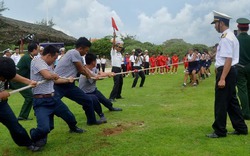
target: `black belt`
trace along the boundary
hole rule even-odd
[[[224,67],[225,66],[221,66],[215,69],[218,71],[222,71]],[[231,69],[234,69],[235,68],[235,64],[234,66],[231,66]]]
[[[32,96],[35,98],[47,98],[55,96],[54,95],[54,93],[50,93],[52,94],[36,94]]]

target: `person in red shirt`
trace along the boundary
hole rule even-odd
[[[150,69],[150,74],[153,74],[154,76],[155,70],[157,59],[155,56],[155,54],[153,54],[150,58],[149,60],[150,66],[152,69]]]
[[[127,52],[125,55],[126,67],[126,71],[131,71],[132,69],[131,65],[130,56]],[[126,74],[127,77],[129,74]]]
[[[164,74],[164,66],[166,65],[166,61],[165,57],[164,57],[162,52],[161,52],[157,59],[158,66],[160,67],[160,74]]]
[[[179,60],[178,56],[175,54],[172,56],[172,73],[175,72],[173,73],[177,74],[177,72]]]
[[[156,66],[158,67],[157,70],[157,75],[159,73],[160,67],[160,54],[158,54],[156,58]]]

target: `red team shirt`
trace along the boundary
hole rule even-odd
[[[172,62],[173,66],[178,66],[179,59],[178,56],[173,56],[172,58]]]

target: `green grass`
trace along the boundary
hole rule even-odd
[[[86,118],[80,106],[67,99],[63,99],[70,109],[75,115],[78,122],[78,126],[87,130],[85,134],[72,134],[68,133],[68,128],[64,121],[59,118],[55,117],[55,129],[48,135],[48,143],[43,150],[37,153],[33,153],[21,147],[19,147],[13,142],[7,129],[2,125],[0,125],[0,155],[8,156],[10,155],[25,156],[29,155],[48,156],[69,156],[88,155],[92,156],[129,155],[187,155],[203,155],[207,156],[220,155],[249,155],[250,151],[250,135],[246,136],[229,136],[225,138],[215,139],[206,138],[205,134],[212,132],[211,126],[214,119],[213,109],[214,99],[214,74],[208,79],[202,81],[198,87],[193,87],[189,86],[185,88],[181,88],[184,74],[181,66],[177,75],[172,75],[168,74],[162,75],[151,75],[146,77],[145,87],[132,89],[131,87],[133,79],[130,77],[124,78],[124,82],[122,95],[126,99],[118,100],[114,104],[114,106],[123,108],[123,112],[110,112],[103,106],[103,110],[108,120],[108,123],[100,126],[86,126]],[[9,102],[16,115],[18,115],[23,99],[18,93],[10,97]],[[108,97],[113,85],[112,79],[106,79],[98,82],[98,88]],[[36,126],[36,120],[25,121],[19,122],[28,130]],[[234,131],[229,120],[227,125],[228,131]],[[32,112],[30,117],[35,118]],[[249,127],[250,121],[247,121]]]

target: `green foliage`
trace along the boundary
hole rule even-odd
[[[204,49],[207,49],[208,51],[209,47],[208,46],[201,44],[194,44],[193,47],[195,49],[197,49],[201,52],[203,52]]]
[[[165,41],[163,44],[163,45],[165,48],[167,53],[171,55],[174,53],[175,53],[180,56],[183,57],[186,53],[188,49],[192,48],[192,44],[187,43],[182,39],[172,39]]]
[[[52,17],[49,21],[48,19],[48,23],[47,20],[44,18],[40,21],[35,22],[35,24],[46,26],[52,27],[56,25],[53,20],[53,19]]]
[[[100,39],[93,42],[91,47],[90,52],[94,53],[101,56],[104,55],[109,58],[110,56],[110,50],[112,46],[111,42],[110,41],[110,37],[106,37],[101,39]]]
[[[205,45],[201,44],[195,44],[193,45],[189,43],[187,43],[182,39],[171,39],[164,42],[160,45],[156,45],[152,43],[148,42],[143,43],[137,40],[136,41],[136,36],[128,35],[121,35],[121,38],[124,43],[125,51],[131,54],[131,50],[139,48],[143,50],[148,50],[150,55],[153,54],[157,54],[161,52],[165,53],[166,54],[172,55],[175,53],[181,57],[182,57],[187,53],[188,49],[193,48],[197,48],[201,51],[203,51],[203,49],[207,49],[209,48]],[[107,36],[103,38],[94,42],[92,48],[91,46],[91,51],[97,54],[105,55],[110,58],[109,54],[110,52],[112,36]]]

